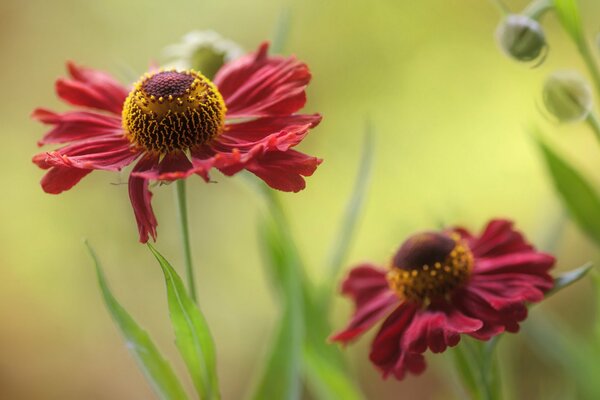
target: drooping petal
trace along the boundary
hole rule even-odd
[[[163,159],[152,166],[152,167],[142,171],[133,171],[132,174],[133,175],[147,179],[155,180],[172,181],[179,179],[183,179],[194,173],[193,164],[189,161],[184,153],[180,151],[178,151],[166,154]]]
[[[112,116],[90,112],[80,111],[68,112],[60,114],[46,109],[38,108],[31,114],[33,118],[45,124],[54,126],[37,144],[41,146],[45,144],[58,143],[63,143],[87,139],[100,136],[115,135],[122,131],[120,118]]]
[[[369,358],[377,368],[381,371],[384,378],[392,374],[398,379],[403,379],[407,370],[417,375],[425,369],[425,363],[421,354],[408,352],[402,346],[402,337],[411,323],[416,313],[419,306],[414,303],[403,303],[396,308],[384,321],[379,331],[372,342]]]
[[[322,160],[290,149],[299,144],[308,133],[309,129],[320,121],[320,115],[311,116],[294,116],[278,118],[262,118],[255,121],[238,124],[231,124],[225,133],[218,137],[216,141],[210,145],[210,151],[203,149],[192,151],[193,162],[200,176],[207,172],[207,168],[214,166],[226,175],[231,176],[244,169],[248,170],[258,176],[274,189],[297,192],[305,187],[305,182],[303,177],[312,175]],[[212,159],[208,160],[207,153],[210,157],[217,155]]]
[[[92,172],[92,170],[74,168],[57,166],[59,167],[51,167],[49,171],[44,176],[41,181],[41,185],[44,191],[50,194],[58,194],[71,188],[79,182],[85,176]]]
[[[128,140],[124,137],[111,135],[113,136],[105,136],[87,140],[79,141],[54,151],[45,153],[44,163],[53,166],[62,166],[79,168],[84,169],[93,169],[117,171],[130,164],[141,154],[137,149],[133,148]],[[34,157],[34,162],[41,159],[40,155]]]
[[[457,345],[460,339],[460,334],[473,332],[481,328],[484,324],[479,320],[468,317],[445,302],[432,303],[426,310],[419,310],[415,315],[402,340],[402,346],[409,352],[423,353],[429,348],[432,352],[438,353],[445,351],[447,347],[451,347]]]
[[[287,192],[297,192],[305,188],[306,184],[303,177],[311,176],[323,160],[294,150],[289,150],[285,152],[270,152],[262,156],[257,157],[247,164],[246,169],[260,178],[271,187],[275,189]]]
[[[481,340],[488,340],[494,336],[506,331],[511,332],[517,332],[519,329],[519,323],[526,319],[527,315],[527,308],[523,302],[513,302],[505,304],[501,309],[496,309],[492,305],[496,299],[488,296],[480,290],[469,290],[470,286],[456,292],[453,297],[452,302],[462,313],[472,318],[477,319],[483,322],[483,326],[479,329],[473,332],[469,333],[469,335]]]
[[[393,308],[398,306],[399,300],[395,293],[389,290],[385,276],[385,271],[372,265],[364,264],[352,269],[342,285],[342,293],[352,298],[355,303],[355,312],[349,324],[342,330],[331,337],[331,340],[343,343],[348,343],[363,333],[391,312]]]
[[[222,95],[228,109],[227,118],[262,116],[286,115],[294,113],[303,107],[306,101],[305,89],[309,82],[311,77],[308,66],[292,57],[268,56],[268,43],[263,43],[256,52],[242,57],[224,65],[215,76],[214,82]]]
[[[152,194],[149,188],[149,180],[135,175],[134,172],[140,172],[148,170],[154,167],[159,160],[154,156],[147,155],[138,162],[134,168],[129,178],[129,195],[138,227],[139,235],[139,239],[141,243],[146,243],[150,236],[156,241],[156,235],[157,221],[152,208],[151,203]]]
[[[71,62],[67,62],[67,66],[71,79],[65,78],[58,79],[56,83],[56,91],[59,97],[71,104],[81,106],[93,108],[106,111],[120,115],[123,104],[128,94],[128,90],[107,74],[99,71],[78,66]]]

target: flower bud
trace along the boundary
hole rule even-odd
[[[165,48],[164,53],[170,61],[164,68],[174,68],[180,70],[184,70],[193,69],[200,72],[211,80],[223,64],[239,57],[244,53],[242,48],[236,43],[224,38],[214,31],[192,31],[185,35],[180,43],[174,44]]]
[[[543,92],[543,100],[547,110],[561,122],[574,122],[583,120],[588,116],[593,104],[593,99],[591,90],[588,83],[580,74],[575,71],[557,71],[548,77],[544,83]]]
[[[528,62],[538,59],[546,47],[546,42],[544,33],[540,24],[535,20],[523,15],[508,15],[500,24],[496,31],[496,38],[501,49],[510,57],[521,62]]]

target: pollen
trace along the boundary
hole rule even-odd
[[[219,135],[223,131],[226,108],[222,97],[215,85],[201,73],[191,70],[179,72],[174,71],[162,71],[145,75],[137,82],[125,101],[122,114],[123,127],[129,140],[135,145],[149,152],[164,154],[178,150],[185,151],[195,146],[207,143]]]
[[[403,300],[426,304],[439,299],[447,299],[453,291],[467,282],[473,269],[474,259],[472,254],[466,243],[464,243],[458,234],[451,234],[428,232],[415,235],[405,241],[393,258],[391,268],[387,275],[387,280],[390,287]]]

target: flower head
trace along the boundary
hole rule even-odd
[[[423,354],[428,348],[435,353],[443,352],[447,347],[457,345],[461,334],[467,334],[477,339],[487,340],[503,332],[517,332],[521,321],[527,317],[526,303],[540,301],[553,285],[553,279],[548,273],[555,261],[552,256],[536,251],[507,220],[492,220],[478,237],[461,228],[438,232],[427,232],[413,235],[403,243],[392,259],[387,269],[370,264],[359,265],[350,271],[342,286],[343,293],[352,298],[356,307],[354,315],[347,327],[333,336],[332,340],[347,344],[383,319],[382,324],[372,343],[370,359],[386,378],[391,374],[398,379],[403,379],[407,372],[421,374],[426,366]]]
[[[296,114],[306,102],[305,89],[311,77],[307,66],[292,57],[268,56],[268,44],[262,44],[257,51],[223,65],[212,81],[199,72],[192,70],[156,71],[145,75],[129,90],[105,73],[67,63],[70,78],[57,80],[56,91],[61,99],[77,108],[61,114],[42,108],[33,111],[33,118],[53,127],[37,144],[67,144],[55,150],[38,154],[32,160],[40,167],[48,170],[41,183],[45,192],[57,194],[69,189],[93,170],[118,170],[135,163],[129,177],[129,193],[139,230],[140,241],[145,242],[151,237],[156,238],[157,222],[151,206],[150,181],[172,181],[196,174],[209,182],[209,171],[215,167],[229,177],[246,168],[275,189],[297,192],[305,187],[304,176],[311,176],[322,160],[293,150],[322,118],[317,114]]]
[[[181,42],[168,46],[164,51],[166,57],[170,60],[169,66],[179,69],[197,69],[202,71],[206,77],[211,78],[224,63],[232,61],[242,56],[244,52],[240,46],[236,43],[223,37],[214,31],[208,30],[203,31],[193,31],[184,35]]]
[[[497,29],[496,34],[497,41],[502,51],[510,57],[521,62],[528,62],[533,61],[539,58],[547,47],[544,31],[541,26],[536,20],[524,15],[515,15],[511,14],[502,20]]]
[[[556,71],[547,78],[544,84],[543,91],[543,100],[547,110],[561,122],[567,123],[580,121],[587,118],[593,106],[593,97],[592,92],[588,83],[577,71]]]

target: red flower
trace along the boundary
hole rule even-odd
[[[521,321],[527,317],[526,303],[542,301],[545,292],[553,287],[553,278],[547,273],[556,260],[550,255],[536,251],[507,220],[492,220],[478,238],[464,229],[458,228],[442,232],[431,232],[416,234],[404,242],[391,261],[391,267],[386,270],[370,264],[360,265],[351,270],[342,287],[342,292],[355,300],[356,309],[352,319],[346,328],[332,337],[335,342],[348,343],[380,321],[384,320],[371,346],[370,359],[386,378],[391,373],[398,379],[403,379],[407,371],[414,374],[421,374],[426,367],[423,354],[428,348],[435,353],[443,352],[447,347],[458,345],[462,332],[482,341],[504,332],[517,332]]]
[[[319,114],[296,114],[306,103],[305,89],[311,77],[308,67],[294,58],[267,56],[268,46],[265,42],[257,51],[226,64],[216,74],[214,83],[196,71],[163,71],[144,75],[130,91],[103,72],[67,64],[70,77],[56,81],[56,92],[61,99],[79,109],[59,114],[45,109],[35,109],[32,117],[53,127],[38,144],[69,144],[56,150],[36,155],[33,160],[39,167],[49,170],[40,182],[45,192],[56,194],[68,190],[94,169],[116,171],[136,162],[129,177],[129,193],[139,230],[140,242],[146,242],[151,235],[155,240],[157,223],[151,205],[150,180],[171,181],[197,174],[207,181],[213,167],[230,176],[244,169],[253,173],[275,189],[297,192],[305,187],[304,176],[311,176],[322,160],[293,150],[322,118]]]

